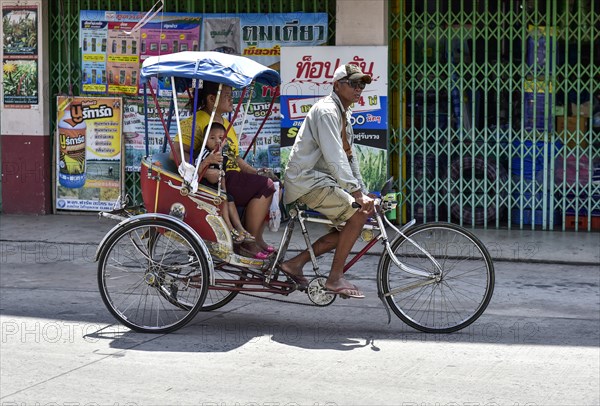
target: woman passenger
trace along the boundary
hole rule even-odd
[[[239,143],[237,135],[232,126],[227,133],[228,144],[227,161],[225,172],[227,192],[233,197],[236,205],[245,207],[245,227],[255,238],[256,244],[242,244],[240,248],[241,253],[259,259],[266,259],[275,249],[263,240],[263,233],[266,226],[265,220],[269,211],[275,188],[272,180],[258,174],[258,170],[247,163],[239,155]],[[215,105],[219,84],[214,82],[204,81],[203,86],[199,93],[198,109],[196,113],[196,127],[193,150],[196,157],[202,145],[203,137],[202,130],[208,126],[211,113]],[[233,95],[231,86],[223,85],[219,102],[213,122],[221,123],[225,128],[229,128],[229,121],[222,116],[233,111]],[[181,131],[183,147],[186,161],[189,162],[189,155],[193,120],[193,116],[181,121]],[[175,154],[179,158],[179,151],[177,147],[171,154],[173,159]],[[174,140],[179,143],[179,136]]]

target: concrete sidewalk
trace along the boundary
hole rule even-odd
[[[473,229],[474,233],[482,240],[495,260],[565,264],[600,265],[600,233],[526,230],[493,230]],[[5,246],[4,251],[15,248],[8,247],[6,243],[35,242],[62,244],[89,245],[90,249],[99,243],[107,232],[118,223],[108,219],[100,218],[95,214],[79,213],[41,216],[27,215],[0,215],[0,243]],[[265,239],[274,245],[280,241],[285,224],[276,232],[265,231]],[[322,225],[310,224],[311,238],[316,238],[325,233],[326,229]],[[291,250],[305,246],[299,230],[295,230]],[[372,249],[371,254],[381,252],[382,246],[378,244]],[[357,250],[363,245],[360,241],[356,246]]]

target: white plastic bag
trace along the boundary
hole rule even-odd
[[[182,161],[178,169],[179,173],[190,187],[192,192],[195,193],[198,189],[198,174],[196,170],[196,167],[186,162]]]
[[[275,190],[271,204],[269,214],[269,228],[271,232],[277,232],[280,226],[281,220],[281,213],[279,208],[280,196],[280,182],[274,182]]]

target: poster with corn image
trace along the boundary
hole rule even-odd
[[[333,89],[333,74],[338,67],[344,64],[355,64],[366,74],[372,76],[372,82],[365,87],[358,102],[349,107],[353,111],[350,123],[354,132],[354,152],[357,156],[363,180],[369,191],[379,191],[386,179],[388,171],[387,134],[387,46],[318,46],[316,47],[281,47],[281,75],[282,79],[280,103],[281,111],[281,146],[280,155],[282,172],[284,172],[297,134],[310,108],[321,98],[330,94]]]
[[[0,76],[2,99],[4,109],[27,109],[39,103],[38,90],[38,5],[32,4],[19,4],[15,5],[3,4],[2,9],[2,17],[0,39],[2,50],[2,70]]]
[[[123,191],[122,127],[122,99],[118,97],[77,97],[57,96],[57,126],[55,135],[56,153],[56,210],[105,211],[112,210],[116,201]]]

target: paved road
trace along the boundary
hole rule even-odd
[[[0,405],[82,405],[86,404],[141,405],[175,404],[190,405],[299,405],[598,405],[600,401],[600,279],[598,267],[496,262],[496,291],[488,310],[476,323],[464,331],[450,335],[427,335],[413,330],[394,317],[388,326],[385,312],[375,294],[374,270],[378,257],[369,255],[351,275],[368,296],[365,300],[339,300],[325,309],[240,296],[220,311],[199,314],[193,322],[182,330],[166,335],[145,335],[132,332],[117,324],[105,308],[97,291],[95,264],[91,260],[95,246],[87,243],[20,242],[0,249],[0,362],[1,368]],[[288,299],[307,305],[308,301],[304,294],[294,293]]]

